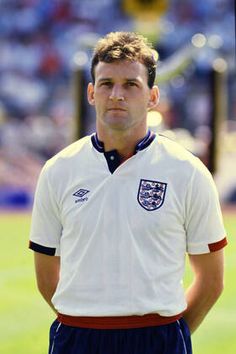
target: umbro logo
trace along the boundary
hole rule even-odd
[[[86,189],[80,189],[74,193],[73,196],[77,197],[78,199],[75,200],[75,203],[87,201],[88,199],[88,197],[86,196],[90,191]]]

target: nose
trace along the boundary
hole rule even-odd
[[[123,101],[124,99],[124,95],[120,86],[116,86],[114,85],[112,89],[112,91],[109,97],[112,101]]]

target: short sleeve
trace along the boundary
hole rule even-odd
[[[43,253],[49,255],[59,255],[59,251],[60,239],[62,231],[62,226],[60,220],[59,213],[59,209],[57,204],[56,199],[50,184],[48,176],[48,169],[46,164],[42,170],[40,175],[38,181],[35,194],[32,216],[30,236],[30,241],[29,248],[37,252]]]
[[[210,173],[204,165],[200,163],[194,171],[194,172],[187,188],[186,209],[186,220],[185,225],[187,237],[187,252],[190,254],[202,254],[216,251],[222,248],[227,244],[226,233],[224,228],[218,193],[212,177]]]

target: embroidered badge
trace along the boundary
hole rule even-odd
[[[77,197],[78,199],[75,200],[75,203],[87,201],[88,199],[88,198],[84,196],[91,191],[84,189],[80,189],[74,193],[73,196]]]
[[[140,182],[137,198],[140,205],[145,209],[149,211],[152,211],[158,209],[163,205],[165,197],[167,187],[167,183],[156,181],[141,179]]]

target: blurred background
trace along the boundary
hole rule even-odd
[[[0,208],[30,208],[39,171],[46,160],[77,138],[94,131],[95,118],[93,109],[88,106],[86,99],[86,86],[90,79],[89,73],[91,52],[98,38],[110,31],[123,30],[140,32],[149,38],[158,54],[157,82],[161,92],[161,99],[157,111],[151,112],[148,119],[150,127],[177,140],[202,159],[214,175],[222,203],[236,203],[236,121],[235,38],[234,2],[230,0],[92,0],[0,0],[0,204]]]
[[[48,329],[55,316],[36,289],[32,252],[27,249],[30,225],[30,215],[35,187],[39,173],[46,160],[70,143],[82,136],[93,132],[95,128],[95,113],[86,101],[86,86],[90,79],[90,60],[93,48],[98,38],[111,31],[121,30],[136,31],[147,36],[157,51],[158,61],[156,82],[159,86],[161,94],[160,103],[156,110],[149,113],[148,122],[151,129],[178,141],[202,160],[212,172],[218,188],[223,209],[223,215],[229,244],[225,252],[225,292],[192,339],[196,354],[236,354],[235,330],[236,326],[235,303],[236,286],[235,279],[236,265],[235,261],[236,247],[236,107],[235,36],[235,1],[229,0],[0,0],[0,240],[1,244],[0,273],[0,352],[6,354],[43,354],[47,353]],[[185,287],[191,280],[191,271],[187,264]]]

